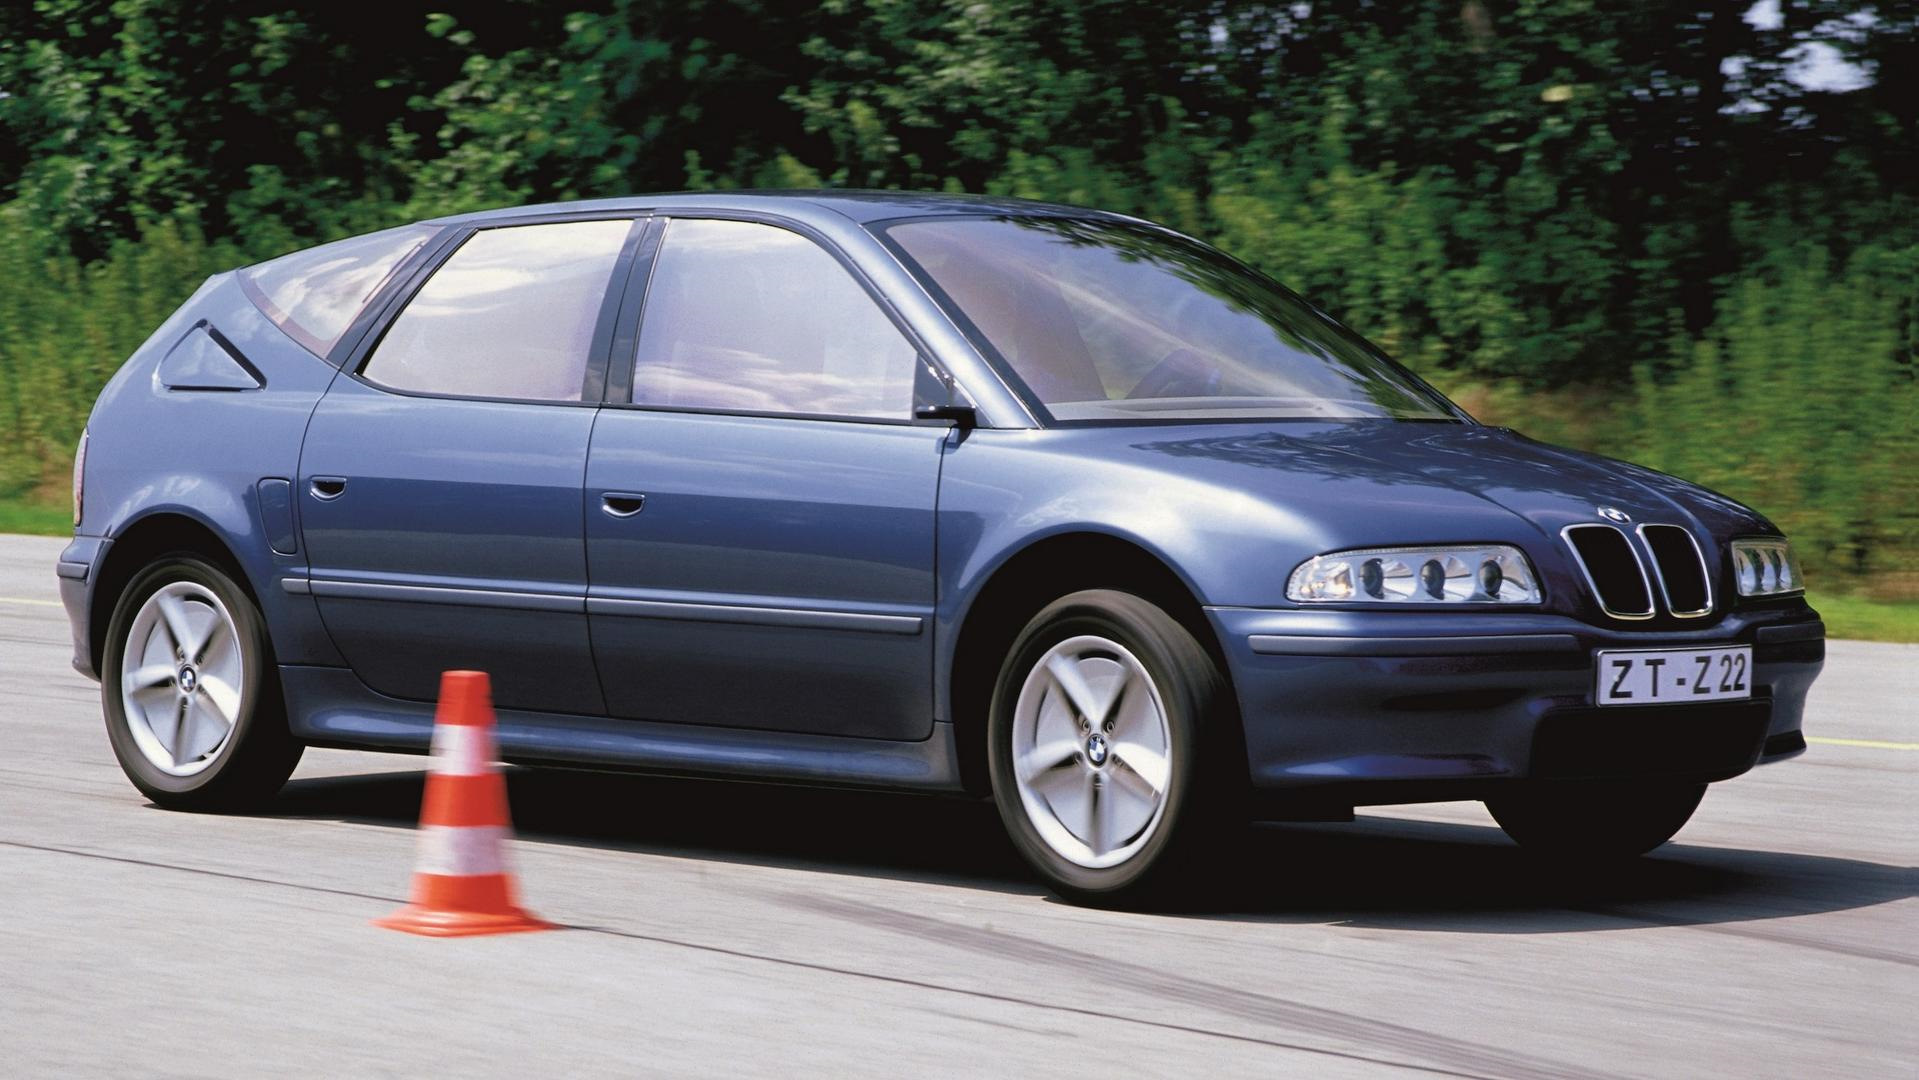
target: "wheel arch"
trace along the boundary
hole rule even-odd
[[[960,617],[947,683],[948,699],[962,782],[969,792],[985,793],[990,790],[985,750],[987,716],[1001,663],[1018,632],[1047,604],[1069,593],[1090,588],[1107,588],[1136,594],[1162,608],[1193,635],[1231,685],[1225,655],[1196,590],[1164,557],[1131,538],[1103,532],[1071,531],[1044,536],[1011,553],[985,575]]]
[[[125,525],[110,544],[98,572],[89,617],[89,649],[95,670],[99,670],[113,613],[129,582],[160,555],[177,550],[202,555],[228,573],[257,607],[261,603],[252,581],[231,544],[209,520],[179,508],[153,511]]]

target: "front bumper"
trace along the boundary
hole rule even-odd
[[[1800,727],[1806,692],[1824,663],[1824,627],[1810,607],[1797,603],[1726,615],[1707,628],[1661,633],[1608,630],[1550,614],[1473,612],[1456,614],[1209,608],[1240,702],[1252,786],[1268,802],[1352,805],[1477,798],[1510,782],[1531,779],[1671,778],[1710,782],[1742,773],[1758,762],[1786,758],[1805,749]],[[1595,649],[1742,644],[1754,647],[1754,693],[1751,701],[1597,708],[1592,699]]]

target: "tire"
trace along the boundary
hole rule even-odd
[[[134,577],[116,603],[108,631],[102,669],[103,712],[112,748],[130,782],[158,806],[189,810],[237,809],[267,801],[282,787],[300,758],[302,746],[289,735],[271,644],[259,608],[227,572],[195,553],[177,552],[160,557]],[[182,638],[199,651],[190,664],[181,652]]]
[[[1510,838],[1534,853],[1557,860],[1622,859],[1644,854],[1665,843],[1686,824],[1704,796],[1705,784],[1594,782],[1537,785],[1486,801],[1487,809]]]
[[[1062,597],[1036,614],[1011,645],[995,686],[988,723],[988,761],[995,802],[1015,847],[1052,890],[1068,900],[1098,906],[1158,905],[1180,898],[1173,888],[1197,885],[1216,841],[1233,832],[1246,782],[1242,767],[1235,776],[1237,717],[1227,680],[1190,631],[1158,607],[1130,593],[1089,589]]]

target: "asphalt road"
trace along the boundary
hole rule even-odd
[[[406,893],[421,780],[418,759],[313,750],[270,813],[230,818],[155,810],[119,774],[103,734],[95,685],[73,673],[51,569],[60,541],[0,536],[0,1024],[0,1073],[11,1075],[829,1074],[1405,1076],[1672,1077],[1919,1076],[1919,647],[1835,642],[1808,721],[1811,753],[1715,788],[1678,841],[1629,869],[1594,880],[1550,879],[1531,867],[1475,804],[1364,813],[1356,824],[1268,827],[1250,840],[1242,882],[1210,910],[1178,916],[1078,910],[1048,898],[1021,870],[989,806],[932,799],[576,774],[514,772],[515,857],[528,907],[569,930],[444,942],[372,928]]]

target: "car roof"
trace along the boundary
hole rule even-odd
[[[475,224],[536,214],[687,209],[758,211],[773,213],[830,210],[859,223],[906,217],[1004,215],[1093,217],[1114,220],[1134,220],[1121,215],[1086,208],[1000,196],[882,190],[832,189],[794,190],[752,190],[686,191],[507,207],[431,219],[430,224]]]

